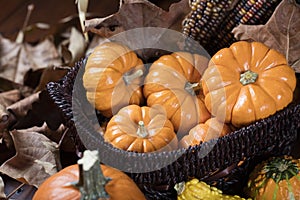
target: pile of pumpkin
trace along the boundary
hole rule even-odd
[[[110,119],[103,134],[104,139],[115,147],[123,150],[143,153],[155,151],[165,151],[200,144],[211,139],[223,136],[230,133],[237,128],[248,125],[260,119],[265,118],[286,107],[293,100],[293,92],[296,86],[296,78],[294,70],[288,65],[284,56],[275,50],[269,48],[262,43],[254,42],[239,41],[226,48],[220,50],[209,60],[203,56],[186,52],[176,52],[169,55],[163,55],[147,68],[134,52],[124,45],[111,42],[104,43],[97,46],[87,60],[83,77],[83,81],[88,101],[106,117]]]
[[[115,147],[127,151],[144,152],[171,150],[180,147],[187,147],[200,144],[212,138],[220,137],[230,133],[235,129],[249,124],[259,119],[265,118],[288,105],[292,100],[296,82],[295,73],[292,68],[288,66],[285,58],[280,53],[257,42],[250,43],[241,41],[219,51],[209,60],[202,56],[185,52],[177,52],[160,57],[147,69],[134,52],[124,45],[110,42],[99,45],[88,58],[83,79],[83,83],[86,90],[87,98],[101,114],[110,119],[103,134],[104,139]],[[79,160],[77,165],[70,166],[62,170],[45,181],[36,192],[34,199],[96,199],[100,198],[119,199],[145,199],[143,194],[132,180],[122,172],[104,165],[97,161],[95,152],[87,151],[85,158]],[[247,187],[247,194],[251,197],[257,199],[300,199],[300,160],[283,157],[281,158],[272,158],[258,165],[250,176]],[[178,199],[198,200],[203,199],[244,199],[237,196],[225,195],[219,190],[196,179],[192,179],[174,186],[178,192]]]

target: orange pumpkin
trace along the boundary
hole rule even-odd
[[[80,200],[82,195],[90,195],[85,193],[81,193],[84,191],[89,191],[89,189],[94,192],[96,191],[99,195],[101,189],[96,187],[95,184],[100,184],[105,184],[105,189],[104,193],[109,195],[109,200],[127,200],[138,199],[145,200],[146,198],[137,186],[132,179],[122,172],[117,169],[95,163],[96,166],[99,166],[99,171],[91,166],[90,173],[93,176],[87,176],[87,173],[83,172],[79,170],[79,165],[75,164],[67,167],[63,169],[57,173],[51,176],[42,183],[34,195],[33,200]],[[111,180],[106,183],[102,183],[100,179],[98,183],[96,183],[94,179],[99,175],[111,178]],[[75,183],[82,184],[83,190],[77,188]],[[84,176],[82,183],[81,182],[80,177],[82,177]],[[88,198],[90,199],[96,199],[95,198]],[[89,186],[91,188],[86,188]],[[98,172],[98,174],[94,174]]]
[[[188,148],[189,146],[193,146],[198,145],[202,142],[205,142],[215,138],[221,137],[225,135],[226,135],[232,131],[230,127],[228,125],[217,120],[217,118],[209,118],[205,123],[201,123],[197,125],[189,131],[189,134],[185,136],[181,139],[179,143],[181,147]]]
[[[205,106],[202,92],[199,86],[201,76],[201,72],[203,72],[207,65],[208,61],[205,57],[196,54],[192,54],[185,52],[177,52],[170,55],[166,55],[161,57],[152,64],[145,79],[144,88],[143,92],[147,100],[147,105],[152,106],[156,104],[162,105],[166,111],[168,118],[170,119],[174,126],[175,131],[180,135],[187,132],[198,123],[205,122],[210,116],[210,115]]]
[[[212,58],[207,69],[204,74],[202,80],[203,90],[205,97],[205,103],[209,111],[215,116],[227,123],[231,123],[237,127],[247,125],[259,119],[265,118],[288,105],[293,100],[293,94],[296,84],[296,79],[294,70],[288,65],[284,56],[275,50],[269,48],[263,44],[258,42],[251,42],[240,41],[233,44],[228,48],[220,49]]]
[[[145,106],[141,107],[136,105],[130,105],[123,108],[115,115],[111,119],[108,123],[104,136],[105,141],[110,143],[117,148],[122,149],[127,151],[142,152],[150,152],[154,151],[171,150],[177,148],[177,140],[176,135],[174,131],[172,123],[168,120],[164,111],[160,106],[149,107]]]
[[[94,105],[97,110],[101,111],[102,114],[107,117],[111,117],[115,113],[121,108],[129,104],[141,104],[143,101],[143,97],[141,87],[140,87],[143,82],[143,76],[145,72],[145,68],[142,62],[133,51],[132,51],[127,47],[121,44],[111,42],[107,42],[99,45],[95,48],[87,60],[83,77],[83,84],[87,92],[86,94],[89,102]]]

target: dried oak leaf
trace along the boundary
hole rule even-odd
[[[36,45],[32,45],[24,42],[22,43],[17,43],[5,38],[0,35],[0,76],[4,77],[17,83],[23,84],[23,79],[26,72],[30,69],[35,69],[44,68],[51,65],[61,65],[61,60],[54,44],[50,39],[46,39],[42,41]]]
[[[31,132],[26,130],[15,130],[10,133],[13,139],[16,151],[16,155],[11,158],[5,162],[0,166],[0,172],[5,174],[15,179],[25,183],[31,185],[38,187],[44,180],[58,171],[58,166],[60,166],[59,154],[59,150],[57,148],[57,144],[48,139],[47,137],[39,133],[35,132]]]
[[[4,182],[1,176],[0,177],[0,199],[5,199],[6,197],[4,190]]]
[[[62,123],[57,130],[51,130],[45,122],[42,126],[36,126],[26,129],[28,131],[33,132],[37,132],[44,135],[50,139],[50,140],[55,142],[59,144],[59,148],[64,151],[69,152],[74,152],[75,150],[74,142],[73,141],[70,135],[70,129],[66,128]],[[66,133],[64,132],[67,131]]]
[[[271,48],[275,49],[285,55],[289,63],[296,71],[300,72],[300,7],[294,1],[288,0],[283,0],[278,6],[269,20],[265,25],[240,25],[233,29],[234,36],[238,40],[245,40],[262,42],[263,43]]]
[[[0,77],[0,92],[4,92],[8,91],[15,90],[15,89],[19,91],[22,97],[26,97],[32,94],[33,93],[33,89],[27,86],[26,86],[19,84],[16,83],[10,80],[6,79],[2,77]]]
[[[63,60],[65,65],[72,66],[77,62],[84,56],[87,44],[86,39],[85,41],[84,35],[80,32],[74,27],[72,27],[63,33],[64,39],[65,38],[59,45],[59,52]]]
[[[145,27],[156,27],[167,28],[179,31],[181,31],[182,25],[182,21],[190,11],[190,8],[188,4],[188,0],[181,0],[180,2],[174,3],[170,6],[169,11],[166,11],[158,7],[150,2],[146,0],[120,0],[120,4],[119,11],[114,14],[104,18],[96,18],[85,21],[85,31],[90,31],[95,33],[103,37],[109,37],[117,33],[131,29]]]
[[[9,126],[13,124],[15,121],[15,117],[7,109],[8,106],[20,100],[21,98],[21,93],[19,90],[15,89],[13,90],[12,90],[0,93],[0,132],[4,130],[9,128]]]
[[[13,140],[8,130],[4,130],[0,131],[0,165],[10,158],[14,156],[16,152],[15,149],[14,145]]]
[[[42,69],[34,70],[30,69],[26,74],[24,78],[24,82],[26,86],[27,85],[33,88],[34,88],[34,92],[36,92],[44,90],[49,82],[56,82],[63,78],[67,73],[70,69],[70,67],[66,66],[50,66]]]
[[[146,0],[120,0],[119,12],[104,18],[96,18],[85,21],[85,31],[89,31],[101,36],[102,37],[112,39],[111,37],[119,33],[130,30],[135,30],[136,28],[155,27],[162,29],[148,30],[141,30],[135,33],[131,32],[124,33],[124,38],[119,38],[121,43],[126,41],[127,45],[131,48],[148,46],[149,45],[154,46],[159,43],[161,47],[172,45],[177,49],[181,49],[177,43],[178,38],[170,36],[169,31],[170,29],[180,33],[182,29],[182,22],[190,11],[188,0],[182,0],[176,3],[171,4],[168,11],[162,9]],[[146,62],[153,58],[157,58],[168,51],[143,49],[136,52],[145,62]],[[165,42],[169,42],[166,45]]]
[[[13,104],[7,107],[7,110],[12,113],[13,113],[16,118],[19,119],[23,118],[28,112],[28,111],[32,109],[32,104],[37,101],[38,101],[40,92],[36,92],[38,93],[33,93],[33,94],[21,100],[20,100]]]
[[[34,93],[34,94],[11,105],[6,109],[12,113],[13,113],[17,120],[16,124],[12,127],[15,129],[26,129],[35,126],[42,126],[46,122],[48,126],[51,130],[57,130],[64,121],[63,115],[60,110],[56,105],[45,89],[40,92]]]

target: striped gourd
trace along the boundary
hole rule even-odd
[[[289,157],[274,157],[256,166],[254,170],[250,175],[247,187],[247,193],[253,198],[257,200],[269,199],[274,200],[293,200],[300,199],[300,176],[299,172],[300,168],[300,160]]]

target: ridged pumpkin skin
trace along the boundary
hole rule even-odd
[[[110,143],[117,148],[122,149],[128,151],[138,152],[142,153],[156,151],[164,151],[172,150],[176,149],[178,144],[175,132],[172,123],[167,118],[166,114],[161,106],[157,106],[149,107],[145,106],[141,107],[136,105],[130,105],[123,108],[115,115],[111,119],[108,123],[104,136],[105,141]],[[141,121],[143,123],[141,128],[140,124]]]
[[[190,86],[195,83],[200,83],[201,74],[207,66],[207,59],[201,56],[184,52],[177,52],[170,55],[166,55],[161,57],[152,64],[145,79],[144,88],[143,92],[147,100],[147,105],[152,106],[156,104],[162,105],[166,111],[169,118],[173,124],[174,128],[178,135],[182,133],[186,134],[189,130],[197,124],[206,121],[210,116],[210,115],[205,106],[202,91],[200,90],[199,94],[196,94]]]
[[[284,158],[272,158],[269,160],[262,163],[255,167],[254,171],[250,175],[247,188],[247,191],[250,197],[254,198],[257,200],[263,200],[267,199],[276,200],[285,200],[300,199],[300,160],[286,157]]]
[[[293,100],[293,94],[296,84],[296,79],[294,70],[288,65],[284,56],[278,52],[269,48],[263,44],[258,42],[251,42],[240,41],[232,44],[229,48],[220,49],[212,58],[207,69],[204,74],[202,80],[203,90],[205,97],[205,103],[209,111],[215,116],[227,123],[231,123],[237,127],[247,125],[259,119],[265,118],[288,105]]]
[[[185,136],[181,139],[179,143],[180,147],[188,148],[190,146],[200,145],[200,142],[205,142],[215,138],[218,138],[224,136],[228,134],[232,131],[230,127],[226,124],[221,122],[216,118],[209,118],[205,123],[201,123],[197,125],[189,131],[189,134]]]
[[[143,76],[145,72],[145,68],[142,62],[133,51],[132,51],[127,47],[121,44],[110,42],[101,44],[96,47],[90,55],[87,60],[83,77],[83,84],[87,92],[86,94],[89,102],[106,117],[110,117],[122,107],[131,104],[135,104],[139,105],[143,100],[141,86],[143,82]]]
[[[47,179],[42,183],[34,195],[33,200],[80,200],[81,195],[79,190],[69,184],[79,181],[79,173],[78,164],[67,167],[58,172]],[[104,176],[109,177],[113,180],[109,181],[105,187],[106,192],[110,195],[110,200],[130,200],[137,199],[146,200],[143,194],[134,182],[127,175],[120,171],[116,169],[103,165],[101,165],[102,173],[103,171]]]

